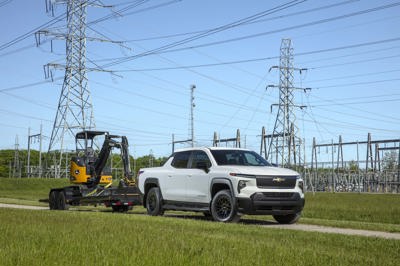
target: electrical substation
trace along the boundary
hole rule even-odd
[[[375,139],[372,134],[365,132],[365,139],[352,139],[341,134],[329,142],[314,137],[312,143],[307,143],[299,128],[297,119],[298,113],[313,106],[299,105],[297,100],[298,94],[313,94],[313,88],[295,86],[295,75],[302,75],[306,72],[311,75],[312,70],[295,65],[294,46],[290,38],[282,38],[280,46],[279,65],[269,66],[268,72],[279,72],[279,80],[274,84],[265,84],[265,89],[279,91],[279,97],[269,106],[262,107],[276,116],[273,128],[268,128],[260,124],[258,138],[260,154],[273,164],[295,169],[303,174],[307,191],[400,193],[400,139]],[[87,36],[87,10],[93,3],[83,0],[66,1],[66,18],[67,24],[66,31],[41,29],[34,33],[38,47],[49,38],[53,40],[65,40],[66,51],[65,64],[48,63],[44,67],[46,79],[54,79],[53,70],[58,69],[64,71],[63,81],[51,134],[46,156],[42,156],[42,141],[43,137],[42,126],[40,132],[29,133],[27,158],[21,158],[21,146],[17,135],[15,140],[13,161],[9,163],[10,168],[9,176],[14,178],[39,176],[55,178],[69,177],[68,162],[73,152],[67,149],[65,145],[66,139],[73,139],[77,132],[84,130],[95,130],[96,126],[87,71],[86,42],[90,41],[113,42],[109,40],[102,40]],[[195,93],[196,85],[190,85],[190,112],[189,137],[185,139],[177,139],[173,132],[170,144],[174,153],[177,146],[194,146],[198,145],[195,132]],[[232,129],[233,136],[222,136],[216,131],[210,130],[209,145],[246,148],[247,136],[241,135],[240,129]],[[57,12],[55,7],[62,2],[46,0],[46,11],[54,17]],[[39,164],[34,165],[30,159],[32,147],[40,152]],[[100,66],[89,71],[108,72],[105,68]],[[109,8],[109,7],[96,2],[96,7]],[[122,167],[114,164],[113,169],[118,170]]]

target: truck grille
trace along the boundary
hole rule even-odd
[[[278,189],[276,188],[283,189],[290,189],[295,187],[296,183],[297,176],[257,176],[256,179],[257,187],[267,189],[265,188],[274,189]]]

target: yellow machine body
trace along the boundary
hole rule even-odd
[[[74,157],[71,161],[70,164],[70,182],[74,184],[86,184],[90,182],[91,175],[87,174],[87,168],[82,159]],[[110,175],[103,175],[102,173],[101,178],[99,184],[104,185],[108,185],[108,184],[112,183],[112,176]]]

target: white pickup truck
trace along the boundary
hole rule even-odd
[[[208,148],[192,148],[180,150],[173,153],[162,167],[140,169],[138,176],[138,186],[143,195],[143,204],[150,216],[163,215],[164,210],[177,210],[203,212],[207,216],[211,216],[214,220],[222,222],[234,222],[239,220],[242,214],[268,214],[273,216],[278,223],[295,223],[299,219],[305,203],[303,190],[304,186],[303,180],[297,172],[287,169],[275,167],[255,152],[246,149],[212,147]]]

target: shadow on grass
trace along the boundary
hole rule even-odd
[[[174,214],[167,214],[169,213],[163,215],[166,217],[168,217],[182,219],[188,219],[202,221],[209,221],[213,222],[213,218],[200,215],[196,215]],[[238,223],[240,224],[251,225],[262,225],[266,226],[271,225],[277,225],[278,223],[274,221],[255,219],[241,218]]]
[[[191,213],[186,214],[183,212],[181,213],[167,212],[162,216],[172,218],[192,220],[201,221],[206,221],[213,222],[212,217],[205,216],[201,214]],[[80,209],[70,208],[70,210],[82,212],[98,212],[111,213],[127,215],[147,215],[146,210],[135,210],[127,212],[119,212],[115,211],[115,212],[111,209],[103,209],[105,208],[100,209],[92,208],[84,209]],[[255,219],[247,218],[241,218],[238,223],[248,225],[261,225],[265,226],[272,225],[277,225],[278,223],[274,221],[268,220]]]

